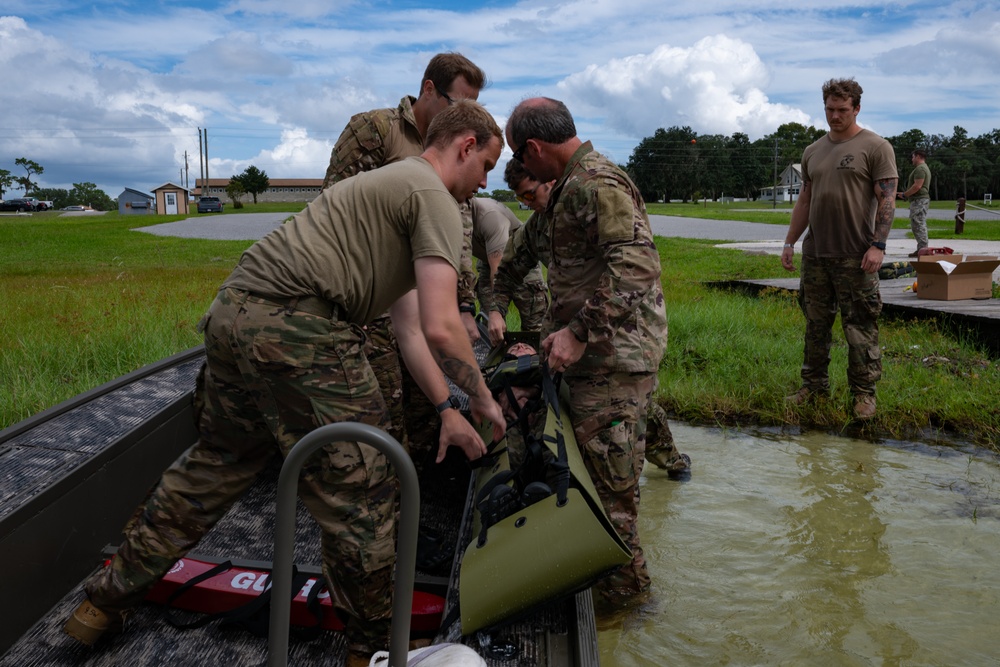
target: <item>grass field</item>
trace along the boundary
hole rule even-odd
[[[667,353],[661,366],[659,399],[673,416],[693,423],[776,428],[810,428],[871,438],[966,440],[994,446],[1000,437],[1000,406],[995,399],[1000,387],[1000,365],[967,341],[953,339],[933,322],[884,321],[882,328],[884,375],[878,387],[879,416],[863,428],[852,422],[845,378],[846,346],[837,326],[831,374],[835,393],[830,401],[806,408],[788,409],[782,397],[798,388],[804,323],[794,299],[780,291],[753,297],[711,288],[710,281],[787,276],[776,258],[715,248],[710,241],[658,239],[670,330]],[[9,425],[70,397],[144,365],[201,343],[195,325],[249,242],[213,241],[163,237],[132,231],[134,227],[170,221],[178,217],[96,216],[68,217],[47,213],[31,216],[0,216],[0,426]],[[729,207],[668,204],[670,213],[692,217],[696,208],[715,218],[739,215]],[[990,238],[978,225],[969,222],[966,237]],[[294,211],[302,205],[268,205],[270,209]],[[787,213],[760,211],[760,216],[783,216],[787,225]],[[238,212],[263,211],[250,205]]]

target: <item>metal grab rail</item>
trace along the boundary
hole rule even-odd
[[[388,667],[404,667],[407,661],[419,519],[419,486],[415,468],[408,454],[394,438],[378,428],[357,422],[340,422],[319,427],[304,437],[289,451],[278,478],[274,535],[274,554],[269,634],[268,667],[286,667],[288,655],[296,500],[300,469],[308,457],[321,447],[338,441],[358,441],[376,448],[388,458],[400,481],[400,510]]]

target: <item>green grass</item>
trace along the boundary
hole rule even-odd
[[[773,289],[755,297],[711,286],[712,281],[788,276],[776,258],[715,248],[710,240],[658,239],[669,322],[669,344],[661,366],[659,399],[674,416],[693,423],[815,429],[874,438],[948,438],[995,444],[1000,434],[1000,410],[994,398],[1000,385],[1000,366],[972,344],[951,337],[933,321],[916,322],[882,319],[884,374],[878,386],[879,414],[872,424],[860,429],[852,422],[846,386],[846,346],[838,324],[835,328],[831,378],[835,389],[831,401],[801,408],[788,409],[782,397],[798,388],[804,320],[791,294]],[[14,423],[66,399],[133,370],[200,343],[195,326],[249,241],[213,241],[152,236],[131,229],[180,218],[108,215],[65,217],[44,214],[30,217],[0,217],[0,427]],[[513,205],[520,218],[528,215]]]
[[[835,325],[831,368],[832,399],[813,406],[789,408],[783,398],[798,388],[803,346],[804,322],[793,293],[770,289],[755,297],[710,286],[705,281],[715,281],[789,276],[780,266],[777,257],[749,255],[739,251],[713,248],[711,241],[658,239],[664,274],[663,283],[669,321],[669,342],[660,373],[659,399],[672,415],[693,423],[812,428],[870,438],[971,440],[995,448],[1000,432],[1000,408],[994,398],[1000,385],[1000,365],[972,344],[952,338],[934,321],[914,321],[883,318],[880,324],[884,374],[878,385],[879,416],[862,428],[851,419],[852,402],[846,384],[847,348],[839,323]]]
[[[133,232],[130,228],[174,220],[181,216],[121,216],[111,213],[101,216],[0,218],[0,370],[0,425],[8,425],[99,384],[200,342],[195,325],[249,242],[188,240]]]

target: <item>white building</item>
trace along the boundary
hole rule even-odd
[[[778,185],[774,187],[769,187],[761,188],[761,199],[767,201],[773,201],[792,202],[798,199],[802,184],[801,163],[796,163],[788,166],[780,175]]]

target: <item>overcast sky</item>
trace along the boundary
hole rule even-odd
[[[352,113],[397,104],[403,94],[416,94],[426,62],[438,51],[460,51],[482,66],[492,83],[479,97],[502,125],[514,104],[525,96],[544,95],[564,100],[576,118],[579,135],[622,164],[640,139],[660,127],[689,126],[700,134],[745,132],[754,140],[791,121],[824,127],[820,86],[831,77],[855,77],[864,87],[860,122],[887,137],[912,129],[950,136],[957,124],[974,137],[1000,127],[1000,11],[996,0],[903,1],[875,7],[837,0],[715,0],[579,0],[520,2],[505,0],[285,0],[69,2],[65,0],[0,0],[0,168],[24,175],[13,160],[23,156],[44,166],[41,187],[70,188],[74,182],[94,182],[115,198],[126,187],[147,191],[168,181],[179,182],[187,151],[191,187],[199,173],[198,127],[208,129],[211,177],[228,177],[253,164],[273,178],[322,178],[334,142]],[[502,168],[511,153],[508,146],[487,189],[502,187]]]

